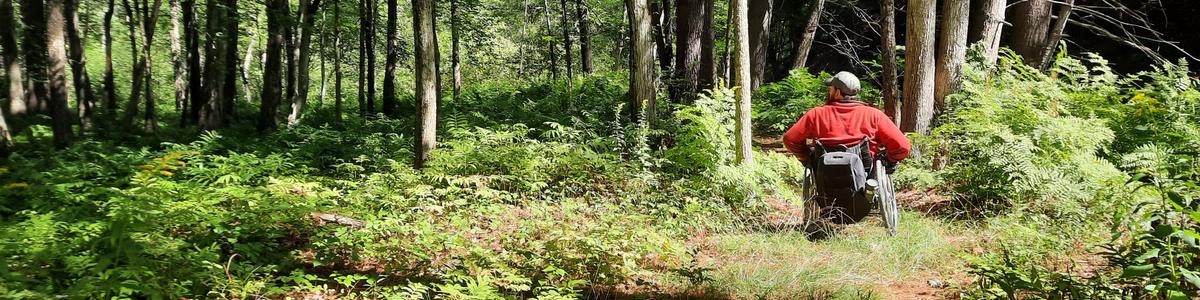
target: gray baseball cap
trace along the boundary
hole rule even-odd
[[[842,71],[825,80],[825,84],[839,89],[843,95],[851,96],[859,94],[861,88],[859,79],[851,73],[844,71]]]

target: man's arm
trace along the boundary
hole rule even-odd
[[[878,130],[877,135],[879,141],[887,151],[886,155],[889,160],[893,162],[898,162],[908,157],[912,147],[910,142],[907,138],[889,118],[881,112],[878,112],[875,117]]]
[[[810,132],[809,119],[808,114],[805,114],[785,133],[782,139],[782,142],[787,149],[802,161],[808,161],[810,149],[806,144],[806,140],[810,137],[809,130]]]

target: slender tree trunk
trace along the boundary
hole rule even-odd
[[[112,45],[113,41],[112,34],[112,19],[115,12],[115,0],[108,0],[106,9],[103,18],[103,35],[102,42],[105,54],[105,67],[102,80],[103,81],[102,104],[110,116],[115,116],[117,109],[115,90],[114,70],[112,60],[113,56]]]
[[[571,88],[573,75],[573,65],[572,44],[570,34],[572,27],[569,18],[570,14],[568,12],[567,0],[560,0],[561,12],[561,23],[563,39],[563,46],[565,55],[564,59],[565,65],[565,72],[567,79],[567,84],[569,89]],[[457,77],[458,72],[456,67],[455,73]]]
[[[704,33],[704,20],[709,17],[705,15],[705,0],[679,0],[676,9],[676,44],[674,77],[670,85],[671,89],[671,98],[682,103],[691,103],[695,97],[700,84],[700,66],[702,58],[702,40]]]
[[[206,96],[201,99],[194,99],[201,101],[197,123],[200,130],[212,130],[225,126],[224,107],[222,99],[226,82],[225,76],[230,76],[225,65],[227,52],[226,50],[228,39],[220,38],[224,29],[222,25],[229,12],[216,0],[210,0],[206,6],[206,30],[207,34],[205,52],[209,56],[205,60],[205,76],[203,84]]]
[[[1042,52],[1038,67],[1039,69],[1044,71],[1049,69],[1057,51],[1056,51],[1067,23],[1074,8],[1074,4],[1075,0],[1065,0],[1065,4],[1060,10],[1056,20],[1050,32],[1045,46]]]
[[[319,7],[321,0],[302,0],[300,10],[300,26],[298,30],[299,39],[298,52],[298,73],[296,94],[292,101],[291,113],[288,117],[288,126],[291,127],[298,125],[304,111],[308,98],[310,79],[309,65],[311,58],[311,38],[314,21],[314,15]]]
[[[558,79],[558,68],[557,51],[554,41],[547,39],[547,47],[550,63],[550,69],[553,79]],[[553,36],[552,30],[551,19],[552,10],[548,0],[543,0],[545,9],[544,20],[546,28],[546,36]]]
[[[171,55],[173,70],[174,82],[175,109],[180,112],[187,104],[187,72],[186,55],[183,51],[183,35],[182,6],[180,0],[170,0],[170,17],[171,25],[170,33]]]
[[[825,0],[815,0],[813,8],[797,47],[795,58],[793,62],[792,69],[798,69],[807,66],[807,59],[815,37],[815,34],[819,24],[819,20],[823,10]]]
[[[319,108],[324,106],[327,93],[327,39],[329,34],[328,32],[327,11],[321,11],[321,21],[322,26],[320,36],[318,42],[318,52],[320,63],[320,91],[318,104]]]
[[[1047,43],[1048,32],[1051,20],[1052,6],[1050,0],[1026,0],[1017,2],[1014,6],[1014,31],[1010,43],[1014,51],[1021,56],[1027,65],[1036,67],[1041,58],[1041,52]]]
[[[581,69],[582,73],[588,74],[594,71],[591,43],[590,22],[586,0],[576,0],[576,9],[577,21],[579,24],[579,34]]]
[[[20,53],[16,39],[16,22],[12,0],[0,0],[0,48],[4,62],[7,78],[7,94],[9,101],[9,113],[15,116],[23,115],[26,111],[25,89],[23,83],[22,67],[20,57]],[[7,146],[12,145],[6,122],[0,133],[0,154],[7,154]]]
[[[285,38],[285,20],[288,14],[287,0],[267,0],[265,4],[267,12],[267,39],[265,49],[265,55],[261,96],[261,103],[257,128],[261,131],[270,131],[278,128],[276,122],[282,95],[282,55],[282,50]]]
[[[385,116],[394,117],[397,103],[395,87],[395,75],[397,64],[398,39],[397,0],[387,0],[387,11],[385,51],[385,65],[383,83],[383,97],[382,101],[383,106],[382,110]],[[456,1],[451,1],[452,10]]]
[[[967,45],[967,38],[969,6],[969,0],[944,0],[940,43],[937,51],[935,81],[935,98],[934,113],[935,117],[945,111],[945,98],[949,95],[955,93],[960,89],[961,79],[961,67],[965,62],[965,57]]]
[[[770,26],[772,20],[773,8],[773,0],[749,0],[749,18],[748,16],[749,33],[750,59],[751,80],[750,91],[756,91],[763,82],[764,75],[769,48]]]
[[[655,125],[657,116],[656,98],[655,49],[655,43],[652,23],[651,10],[646,0],[626,0],[626,6],[629,12],[630,30],[630,47],[631,51],[630,62],[630,100],[634,103],[630,106],[632,113],[636,116],[641,108],[645,110],[651,127]],[[644,108],[641,103],[646,103]]]
[[[376,48],[375,43],[377,35],[375,24],[378,14],[378,6],[376,0],[368,0],[368,10],[369,18],[367,22],[368,29],[367,34],[366,48],[367,62],[367,76],[366,80],[367,84],[367,98],[366,102],[373,114],[375,108],[376,90],[376,69],[377,65],[376,56]]]
[[[736,1],[732,0],[728,0],[727,15],[725,26],[724,37],[725,47],[722,60],[722,76],[724,76],[725,80],[733,80],[732,53],[734,46],[732,34],[734,27],[733,20],[736,14],[734,10]]]
[[[241,68],[241,75],[243,95],[244,102],[248,104],[253,102],[253,87],[250,79],[251,77],[251,69],[254,65],[255,51],[255,47],[260,39],[261,30],[259,30],[263,15],[260,13],[256,13],[254,26],[251,27],[253,31],[251,38],[248,42],[242,61]]]
[[[753,163],[754,159],[751,141],[751,91],[749,87],[753,85],[752,78],[752,50],[753,40],[751,34],[752,29],[760,20],[750,18],[747,1],[761,1],[759,0],[730,0],[734,3],[733,18],[736,29],[736,49],[735,74],[734,79],[737,101],[736,108],[735,147],[736,161],[742,164]]]
[[[438,84],[436,34],[435,27],[434,0],[413,0],[413,24],[415,40],[415,75],[416,96],[418,103],[415,154],[414,168],[423,168],[430,157],[431,152],[436,148],[436,133],[438,106]]]
[[[672,0],[647,0],[650,1],[651,24],[654,35],[654,41],[656,48],[656,55],[660,67],[660,71],[664,74],[672,74],[672,59],[674,56],[671,49],[669,32],[667,28],[670,20],[671,5],[670,4]]]
[[[461,26],[457,0],[451,0],[450,3],[451,16],[452,54],[451,60],[453,76],[453,98],[457,100],[461,93],[462,85],[462,79],[460,61],[460,40],[459,31]]]
[[[64,39],[64,33],[66,29],[65,4],[65,0],[48,0],[47,7],[46,38],[48,42],[47,46],[49,57],[48,73],[49,77],[49,107],[51,111],[53,138],[56,148],[65,148],[72,143],[71,117],[68,108],[68,92],[66,74],[67,62],[66,43]],[[42,34],[32,32],[26,34]]]
[[[144,115],[144,124],[143,128],[145,132],[154,132],[157,128],[155,103],[156,101],[152,91],[152,83],[151,79],[152,71],[152,44],[157,22],[158,13],[161,6],[162,0],[154,0],[153,7],[147,0],[141,4],[142,16],[141,20],[143,28],[143,45],[142,49],[143,53],[142,59],[143,67],[143,87],[145,91],[145,103],[146,109]]]
[[[1004,24],[1005,12],[1007,5],[1006,0],[979,0],[972,3],[970,30],[968,32],[968,43],[981,42],[983,45],[983,55],[985,59],[989,64],[993,63],[997,60],[1000,43],[1000,39]]]
[[[188,73],[188,78],[187,95],[188,103],[185,103],[184,112],[181,113],[181,125],[192,124],[196,124],[199,119],[199,113],[203,104],[206,103],[206,94],[203,86],[204,76],[204,72],[201,61],[201,48],[203,48],[200,38],[200,31],[197,27],[197,15],[195,7],[195,0],[181,0],[183,19],[183,24],[186,47],[186,61]]]
[[[897,124],[901,124],[901,102],[898,98],[897,69],[896,46],[895,5],[894,0],[881,0],[881,39],[882,75],[882,89],[881,93],[884,100],[884,112]]]
[[[528,42],[528,24],[530,23],[529,10],[529,0],[523,0],[523,5],[522,7],[523,11],[521,33],[521,37],[519,45],[519,59],[518,75],[523,78],[525,77],[525,68],[527,57],[525,44]]]
[[[367,14],[366,1],[358,1],[358,10],[360,18],[359,26],[358,53],[358,68],[357,100],[359,108],[359,113],[360,117],[365,117],[369,114],[373,108],[366,103],[365,83],[367,72],[366,68],[367,38],[368,27],[366,24]]]
[[[66,29],[74,87],[77,103],[77,116],[80,122],[80,135],[91,128],[93,115],[96,103],[96,97],[91,88],[90,79],[86,67],[85,51],[81,37],[78,8],[79,0],[65,0]]]
[[[928,133],[934,112],[934,77],[935,55],[934,51],[936,8],[936,0],[909,0],[908,7],[906,42],[904,94],[905,104],[903,105],[902,128],[906,132]]]
[[[225,42],[224,71],[228,74],[223,77],[225,81],[222,91],[222,113],[221,115],[224,119],[223,123],[227,125],[232,123],[236,115],[237,84],[238,64],[239,60],[237,58],[240,32],[239,27],[239,11],[237,8],[237,0],[225,0],[226,14],[223,21]]]
[[[20,6],[22,19],[25,27],[23,32],[30,33],[22,35],[23,39],[24,62],[27,72],[25,73],[27,82],[26,88],[30,89],[25,96],[25,104],[26,112],[39,113],[48,112],[48,104],[49,96],[47,86],[48,67],[47,46],[47,27],[45,7],[42,0],[22,0]],[[14,115],[21,115],[14,109]]]
[[[140,56],[138,32],[140,22],[138,17],[140,10],[140,3],[136,0],[131,3],[130,0],[123,0],[122,3],[126,12],[126,21],[129,33],[130,51],[132,66],[131,77],[132,83],[130,87],[129,98],[127,102],[123,120],[123,126],[132,128],[134,124],[134,119],[139,112],[141,101],[143,82],[143,76],[145,64]]]
[[[335,62],[333,66],[334,77],[335,121],[341,121],[343,113],[343,93],[341,65],[343,61],[342,56],[341,38],[340,5],[340,1],[333,0],[334,14],[334,19],[333,23],[334,33],[334,60]]]
[[[0,159],[7,158],[11,153],[11,148],[14,146],[9,127],[7,122],[5,118],[5,113],[1,107],[0,110]],[[5,63],[9,62],[6,58]]]
[[[701,51],[698,72],[698,87],[697,91],[702,90],[710,89],[714,87],[716,82],[715,63],[715,50],[714,13],[714,0],[700,0],[703,4],[704,8],[703,16],[701,22],[702,25],[700,45]]]

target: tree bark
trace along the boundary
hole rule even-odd
[[[377,15],[378,6],[375,0],[367,0],[369,18],[367,22],[366,50],[367,60],[367,76],[366,80],[367,86],[367,98],[366,103],[372,113],[374,112],[376,95],[376,75],[375,70],[377,66],[375,49],[376,51],[375,41],[376,33],[375,22]]]
[[[656,56],[659,62],[661,72],[668,74],[672,74],[672,59],[674,56],[671,49],[669,31],[667,28],[670,20],[671,6],[670,4],[672,0],[647,0],[656,2],[650,2],[651,23],[654,34],[654,40],[656,48]]]
[[[104,49],[105,57],[105,68],[102,77],[103,84],[102,99],[102,104],[109,115],[115,115],[117,110],[115,91],[115,87],[114,70],[112,60],[113,56],[112,45],[113,41],[112,36],[112,19],[115,12],[115,0],[108,0],[106,9],[103,18],[103,32],[102,45]]]
[[[1074,8],[1074,4],[1075,0],[1065,0],[1065,6],[1061,7],[1056,20],[1048,36],[1046,45],[1042,51],[1041,58],[1039,61],[1038,68],[1043,71],[1048,70],[1057,52],[1056,50],[1061,39],[1064,30]]]
[[[9,112],[16,116],[24,115],[26,111],[25,89],[23,83],[22,66],[16,36],[16,22],[12,0],[0,0],[0,46],[7,76],[7,94],[9,101]],[[7,151],[7,145],[11,144],[11,140],[8,136],[8,129],[6,124],[1,133],[3,139],[0,143],[0,151]]]
[[[371,113],[372,107],[366,104],[365,82],[367,72],[366,68],[367,36],[368,29],[365,23],[367,14],[366,1],[358,1],[358,9],[360,20],[358,28],[359,29],[358,50],[358,67],[357,72],[358,76],[357,91],[357,97],[356,99],[358,104],[360,117],[365,117]]]
[[[702,0],[704,7],[703,17],[701,21],[702,25],[700,42],[701,48],[700,60],[698,70],[698,86],[697,91],[714,88],[716,80],[715,52],[714,5],[715,0]]]
[[[453,76],[453,98],[457,100],[461,93],[462,85],[462,81],[460,55],[460,38],[459,31],[461,26],[457,0],[451,0],[450,5],[451,15],[452,55],[451,59]]]
[[[196,124],[199,119],[199,113],[202,106],[206,101],[206,94],[203,86],[204,76],[204,72],[201,61],[201,50],[202,46],[196,18],[195,0],[181,0],[183,19],[183,26],[185,34],[186,52],[186,61],[188,73],[187,97],[188,101],[185,105],[184,112],[181,113],[181,124]]]
[[[748,19],[749,31],[749,40],[751,63],[750,61],[751,79],[750,92],[756,91],[763,82],[768,48],[773,9],[774,0],[749,0],[749,15]]]
[[[202,130],[212,130],[225,126],[224,107],[222,99],[226,82],[225,77],[231,75],[226,68],[228,40],[220,37],[224,29],[222,25],[228,13],[220,1],[212,0],[207,3],[206,28],[207,36],[205,50],[209,57],[205,58],[205,76],[203,84],[206,96],[201,99],[193,99],[200,102],[199,117],[197,121],[198,127]]]
[[[733,20],[735,25],[736,35],[734,75],[737,102],[736,107],[735,148],[736,161],[741,164],[753,163],[754,159],[751,141],[751,91],[749,87],[753,85],[752,78],[752,51],[753,39],[751,35],[752,27],[755,27],[760,20],[751,18],[747,1],[763,1],[761,0],[732,0],[733,4]]]
[[[901,124],[901,102],[898,98],[897,73],[896,67],[897,63],[896,52],[895,4],[893,0],[881,0],[881,39],[882,75],[882,88],[881,93],[884,100],[884,112],[897,124]]]
[[[96,104],[96,96],[91,88],[90,79],[86,67],[86,59],[80,30],[78,9],[79,0],[65,0],[66,24],[66,33],[69,46],[70,61],[77,105],[77,116],[80,121],[80,135],[92,127],[92,118]]]
[[[397,65],[398,38],[397,25],[398,27],[397,12],[397,0],[387,0],[387,11],[385,51],[385,65],[383,83],[383,106],[382,111],[386,116],[395,117],[395,112],[397,103],[395,87],[395,73]],[[452,7],[456,1],[452,1]]]
[[[223,123],[227,125],[232,123],[233,119],[236,115],[235,108],[236,110],[237,89],[236,85],[237,81],[238,67],[237,50],[240,33],[239,28],[239,12],[237,8],[237,0],[225,0],[226,14],[223,21],[226,50],[223,62],[226,74],[224,77],[225,82],[222,91],[222,100],[220,104],[223,108],[221,114],[224,119]]]
[[[296,94],[292,101],[291,112],[288,117],[288,126],[291,127],[298,125],[304,111],[308,98],[310,79],[309,65],[311,60],[311,38],[314,21],[314,15],[319,7],[321,0],[302,0],[300,10],[300,26],[298,29],[299,43],[297,47],[298,53],[298,61],[297,66],[298,70]]]
[[[563,46],[565,55],[564,59],[565,65],[565,73],[568,80],[567,81],[568,88],[570,88],[572,84],[573,72],[573,64],[572,45],[570,33],[573,28],[570,24],[568,11],[567,0],[560,0],[561,16],[560,20],[563,39]],[[454,69],[455,79],[455,91],[456,99],[460,83],[459,74],[457,63],[457,49],[455,49],[455,60],[454,58],[455,65]],[[455,48],[457,48],[457,38],[455,38]]]
[[[590,21],[586,0],[577,0],[576,4],[577,22],[579,22],[579,36],[580,50],[581,70],[585,75],[594,71],[591,43]]]
[[[671,98],[682,103],[691,103],[694,99],[700,85],[700,66],[702,58],[702,41],[704,33],[704,20],[709,17],[705,14],[706,0],[679,0],[676,9],[676,44],[674,77],[671,83]]]
[[[22,0],[20,6],[22,19],[25,26],[24,31],[31,34],[22,34],[23,40],[24,61],[27,72],[23,74],[27,81],[26,88],[30,89],[25,96],[25,113],[44,113],[49,111],[47,101],[49,97],[47,87],[48,66],[46,29],[45,8],[42,0]],[[21,115],[14,109],[13,115]]]
[[[327,39],[329,34],[328,30],[327,11],[321,11],[321,20],[322,24],[320,36],[318,42],[318,52],[320,63],[320,82],[318,103],[318,107],[324,107],[327,93],[327,53],[328,49]]]
[[[65,5],[65,0],[48,0],[47,5],[46,39],[48,43],[47,47],[49,56],[48,74],[49,78],[49,107],[51,111],[53,138],[55,147],[60,149],[65,148],[72,143],[71,117],[68,108],[68,92],[66,74],[67,62],[66,43],[64,39],[64,32],[66,28]],[[43,34],[32,32],[27,32],[27,34]]]
[[[807,64],[807,59],[815,37],[815,33],[818,27],[820,17],[823,11],[825,0],[815,0],[813,9],[810,14],[807,22],[797,47],[795,58],[792,65],[792,69],[799,69],[805,67]]]
[[[1036,67],[1041,58],[1041,51],[1045,48],[1051,19],[1052,7],[1050,0],[1026,0],[1017,2],[1014,7],[1014,31],[1010,43],[1014,51],[1021,56],[1027,65]]]
[[[630,60],[630,98],[632,102],[630,106],[632,114],[636,116],[640,110],[645,109],[651,126],[655,125],[657,112],[656,103],[655,45],[652,29],[652,19],[650,9],[646,0],[626,0],[626,6],[629,12],[630,30],[630,47],[631,51]],[[641,106],[644,101],[646,103],[645,107]]]
[[[153,132],[157,130],[156,109],[155,107],[156,101],[152,91],[153,84],[151,80],[152,70],[152,45],[154,34],[157,24],[158,13],[161,6],[162,0],[154,0],[153,6],[150,5],[149,0],[145,0],[141,5],[141,24],[143,28],[142,64],[144,64],[142,74],[143,78],[142,82],[145,95],[145,104],[146,108],[143,119],[143,130],[146,132]]]
[[[282,74],[283,70],[282,61],[282,50],[285,38],[284,34],[285,20],[288,14],[287,0],[267,0],[265,4],[267,12],[267,35],[263,73],[263,80],[261,94],[261,103],[257,128],[260,131],[270,131],[277,128],[276,122],[282,95]]]
[[[935,55],[934,51],[936,6],[936,0],[909,0],[908,5],[905,64],[904,99],[902,122],[901,128],[908,132],[928,133],[934,112],[934,77]]]
[[[333,0],[334,12],[334,60],[335,62],[333,66],[334,77],[335,121],[341,121],[343,113],[342,74],[341,69],[342,59],[341,34],[340,9],[341,3],[337,0]]]
[[[131,58],[130,62],[133,63],[130,90],[122,123],[124,127],[132,128],[134,124],[134,119],[138,113],[140,108],[142,93],[144,68],[145,64],[140,56],[139,45],[139,40],[137,32],[140,26],[139,15],[141,10],[139,0],[136,0],[131,3],[129,0],[123,0],[122,3],[126,12],[126,21],[129,33],[130,51]]]
[[[1000,45],[1000,39],[1003,28],[1005,16],[1005,12],[1007,5],[1006,0],[979,0],[972,2],[972,9],[970,13],[970,28],[968,32],[968,42],[971,43],[979,42],[983,44],[983,55],[986,62],[990,64],[994,63],[997,59]]]
[[[250,78],[251,78],[251,69],[254,65],[255,47],[260,39],[261,32],[259,29],[262,22],[262,14],[256,13],[254,26],[251,27],[253,31],[251,38],[248,42],[242,61],[240,72],[242,83],[243,97],[245,104],[253,103],[253,89]]]
[[[949,95],[955,93],[960,89],[961,81],[961,67],[965,62],[965,57],[967,45],[967,34],[969,18],[969,0],[943,0],[943,10],[941,36],[937,52],[935,78],[935,98],[934,113],[935,117],[945,111],[945,98]]]
[[[418,103],[415,153],[414,167],[419,169],[425,166],[436,146],[436,132],[438,105],[438,84],[436,34],[434,26],[435,19],[434,12],[434,0],[413,0],[413,24],[415,40],[415,74],[416,96]]]
[[[557,52],[555,44],[551,39],[547,39],[547,50],[550,62],[550,69],[553,79],[558,79],[558,69]],[[545,36],[553,36],[551,23],[550,19],[552,10],[548,0],[543,0],[545,9],[544,20],[546,28],[546,32]]]
[[[183,51],[183,31],[186,30],[183,26],[182,15],[182,6],[180,0],[170,0],[170,15],[171,27],[170,31],[171,57],[173,69],[174,83],[175,109],[180,112],[187,104],[187,71],[186,55]]]
[[[7,158],[11,153],[11,149],[14,145],[11,136],[10,130],[7,122],[5,118],[5,113],[2,107],[0,107],[0,159]],[[4,61],[7,63],[7,60]]]

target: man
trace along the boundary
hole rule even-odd
[[[860,82],[855,75],[843,71],[826,80],[828,91],[826,104],[810,110],[783,135],[783,143],[787,149],[793,153],[807,165],[811,150],[806,142],[810,139],[816,140],[827,146],[845,145],[851,146],[860,142],[865,138],[870,142],[869,149],[873,157],[878,157],[880,145],[886,148],[885,161],[890,174],[894,165],[908,156],[911,149],[911,143],[888,117],[881,111],[858,100],[857,96],[860,90]]]

